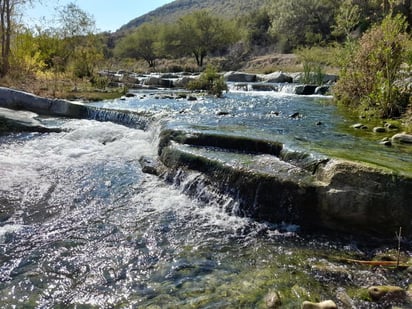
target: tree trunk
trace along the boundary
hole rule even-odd
[[[1,0],[0,1],[0,38],[1,42],[0,59],[0,77],[4,76],[3,71],[4,54],[5,46],[5,1]]]
[[[9,63],[11,32],[11,21],[12,5],[10,4],[10,0],[0,0],[0,29],[1,39],[0,37],[2,48],[1,46],[0,65],[0,77],[4,76],[8,73],[9,69]]]
[[[5,51],[3,65],[3,72],[5,76],[9,71],[10,65],[10,60],[11,40],[11,31],[12,23],[11,19],[12,9],[12,5],[10,4],[10,0],[4,0],[6,4],[6,26],[5,33],[6,31],[5,40]]]
[[[200,55],[197,51],[193,51],[194,57],[195,55],[196,62],[199,68],[200,66],[201,68],[201,62]]]

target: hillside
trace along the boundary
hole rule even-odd
[[[196,10],[205,9],[209,10],[217,15],[229,17],[235,17],[246,13],[251,12],[264,6],[265,0],[191,0],[176,0],[146,14],[132,20],[120,28],[119,31],[124,31],[132,29],[139,26],[143,23],[156,19],[166,22],[173,21],[186,14]]]

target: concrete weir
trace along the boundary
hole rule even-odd
[[[29,111],[43,115],[48,115],[61,116],[75,118],[87,118],[89,108],[82,104],[78,104],[65,100],[44,98],[28,93],[7,88],[0,87],[0,106],[4,108]]]
[[[7,88],[0,87],[0,107],[15,110],[23,110],[33,112],[38,114],[81,119],[94,119],[100,121],[108,121],[142,129],[145,129],[150,121],[149,116],[143,113],[137,113],[130,111],[120,111],[101,108],[97,108],[80,103],[57,99],[44,98],[28,93]]]
[[[230,195],[239,202],[239,214],[260,220],[279,223],[283,222],[297,224],[308,230],[327,229],[348,233],[392,238],[401,226],[405,235],[412,235],[412,179],[406,176],[398,175],[391,171],[369,166],[365,164],[333,158],[313,159],[312,165],[300,160],[303,156],[286,156],[287,160],[283,159],[280,145],[273,151],[273,143],[260,140],[232,137],[238,141],[236,150],[231,142],[230,152],[226,147],[228,143],[220,136],[187,133],[180,131],[164,130],[160,142],[159,154],[163,163],[176,174],[182,167],[203,173],[208,179],[221,193]],[[256,149],[245,153],[245,149]],[[237,164],[229,163],[236,160]]]

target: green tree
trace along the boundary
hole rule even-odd
[[[217,52],[222,50],[238,40],[239,36],[235,30],[234,23],[212,15],[208,10],[198,10],[179,19],[174,40],[175,46],[182,54],[193,54],[199,67],[203,67],[204,59],[208,54]]]
[[[340,1],[336,0],[296,0],[292,1],[288,0],[270,0],[269,5],[270,13],[272,17],[272,33],[277,37],[283,51],[289,51],[301,45],[311,45],[320,43],[331,39],[331,27],[334,22],[335,13],[338,7]]]
[[[404,17],[400,15],[393,16],[389,15],[380,24],[373,27],[362,36],[356,48],[351,49],[343,64],[340,74],[340,78],[334,88],[334,93],[337,100],[345,105],[355,108],[362,108],[362,110],[370,110],[384,118],[395,116],[401,113],[405,102],[403,94],[397,85],[397,82],[400,76],[400,67],[406,56],[406,43],[409,38],[406,32],[407,25]]]
[[[10,63],[13,68],[21,74],[26,75],[24,76],[42,71],[47,68],[44,56],[40,47],[39,40],[29,29],[25,29],[25,30],[15,34],[11,48],[11,52]]]
[[[211,66],[207,66],[204,72],[200,76],[199,78],[192,81],[188,84],[188,89],[193,90],[206,90],[208,94],[213,95],[217,97],[221,97],[223,92],[228,90],[227,85],[224,80],[223,76],[218,73],[217,69]]]
[[[71,57],[72,61],[68,63],[71,71],[75,76],[80,78],[87,77],[92,77],[94,73],[94,68],[104,59],[103,48],[103,44],[98,36],[92,35],[88,35],[85,40],[84,43],[76,47]]]
[[[160,56],[160,41],[159,43],[160,30],[159,25],[155,23],[145,23],[139,27],[134,31],[123,38],[117,43],[114,52],[114,54],[119,57],[124,57],[128,58],[141,59],[145,60],[148,64],[150,68],[154,68],[156,63],[156,59]]]
[[[360,24],[361,18],[361,11],[360,7],[356,4],[354,0],[344,0],[339,7],[336,18],[335,17],[334,34],[336,36],[344,36],[346,40],[350,40],[352,36],[352,31]]]
[[[269,32],[272,24],[271,18],[267,10],[262,9],[257,11],[254,11],[246,16],[240,18],[239,22],[242,28],[245,28],[245,40],[247,44],[251,47],[266,47],[272,43],[272,37]]]

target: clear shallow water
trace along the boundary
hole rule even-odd
[[[165,119],[169,126],[186,130],[232,135],[241,135],[284,143],[286,148],[304,152],[316,153],[371,163],[380,166],[389,168],[398,173],[412,176],[412,147],[404,147],[400,146],[386,147],[379,144],[382,138],[394,135],[396,131],[380,134],[371,132],[374,125],[384,125],[376,123],[372,124],[367,123],[369,130],[357,130],[349,127],[355,123],[366,121],[343,116],[332,103],[331,98],[319,96],[299,96],[274,92],[230,92],[221,99],[210,98],[206,97],[197,101],[190,101],[183,99],[162,98],[162,94],[146,93],[138,93],[136,97],[123,100],[106,101],[92,105],[112,109],[118,109],[152,113],[157,117]]]
[[[300,235],[293,226],[276,226],[238,217],[225,210],[236,208],[236,202],[224,196],[216,196],[206,202],[188,197],[182,192],[203,176],[195,173],[187,176],[182,184],[172,185],[154,176],[142,173],[138,160],[142,155],[156,157],[156,127],[146,132],[124,126],[87,120],[67,120],[47,119],[46,121],[67,130],[62,133],[38,134],[20,134],[0,137],[0,307],[63,308],[155,308],[264,308],[264,296],[272,289],[280,291],[287,308],[298,308],[304,300],[338,299],[341,289],[352,295],[360,288],[375,284],[393,284],[405,287],[411,282],[407,273],[390,270],[372,269],[341,262],[340,257],[369,258],[373,252],[351,240],[333,241],[329,238]],[[194,118],[188,126],[191,117],[171,110],[165,115],[178,125],[214,129],[212,116],[214,110],[205,106],[207,118],[191,111]],[[359,308],[380,308],[355,298]],[[229,122],[228,126],[235,132],[244,125]],[[226,105],[214,103],[216,111]],[[239,101],[234,96],[229,106]],[[193,103],[176,102],[188,106]]]

